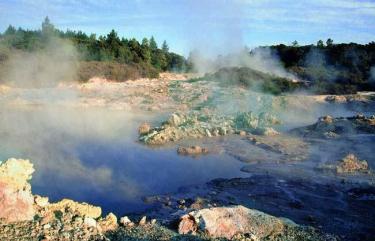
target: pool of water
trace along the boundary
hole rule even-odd
[[[244,164],[226,155],[218,153],[195,158],[176,155],[176,145],[160,148],[151,148],[137,142],[137,127],[142,120],[156,121],[153,116],[141,115],[136,115],[121,111],[110,111],[103,109],[71,109],[57,108],[29,109],[4,109],[0,111],[0,156],[1,160],[12,157],[30,159],[34,164],[36,170],[33,176],[32,183],[33,193],[49,197],[51,201],[57,201],[63,198],[68,198],[101,206],[105,212],[112,211],[119,215],[129,212],[143,211],[148,206],[141,201],[144,196],[174,192],[180,187],[204,183],[215,178],[224,178],[248,176],[239,170]]]

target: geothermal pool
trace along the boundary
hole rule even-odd
[[[103,109],[72,109],[66,108],[50,109],[43,107],[43,109],[34,108],[30,109],[8,109],[1,111],[0,126],[0,159],[4,160],[11,157],[29,159],[33,162],[36,170],[31,181],[33,193],[49,197],[52,202],[64,198],[68,198],[78,201],[84,201],[102,207],[105,213],[111,211],[120,215],[125,213],[141,211],[148,207],[142,200],[144,196],[174,192],[180,187],[204,183],[215,178],[225,178],[249,176],[239,170],[244,164],[230,157],[220,154],[208,155],[195,158],[176,155],[176,144],[161,148],[151,148],[137,142],[137,126],[146,119],[152,121],[152,117],[144,115],[135,115],[122,111],[110,111]]]

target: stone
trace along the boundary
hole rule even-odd
[[[177,152],[178,154],[183,155],[194,155],[207,154],[208,152],[208,150],[199,146],[193,146],[189,147],[178,147]]]
[[[48,222],[48,224],[43,225],[43,229],[50,229],[51,227],[51,226]]]
[[[375,120],[370,117],[366,117],[362,115],[357,116],[349,117],[342,117],[334,118],[330,116],[326,116],[319,118],[316,123],[308,126],[296,128],[290,131],[290,133],[301,136],[305,137],[322,138],[330,138],[339,136],[344,137],[348,135],[359,134],[375,134]]]
[[[64,212],[68,207],[72,213],[76,213],[81,216],[83,216],[90,217],[95,219],[100,217],[102,212],[100,207],[98,207],[85,203],[81,203],[68,199],[64,199],[59,202],[48,205],[48,210],[51,212],[58,211],[60,211]]]
[[[266,136],[272,136],[279,135],[280,133],[272,128],[271,127],[268,127],[264,128],[264,129],[262,134]]]
[[[138,131],[138,133],[141,135],[145,135],[149,133],[151,130],[151,126],[147,123],[143,123],[139,126]]]
[[[95,228],[97,227],[97,223],[95,219],[90,217],[85,217],[84,219],[84,223],[83,221],[84,225],[85,225],[89,227],[93,227]]]
[[[35,214],[34,203],[34,198],[31,192],[31,187],[28,181],[30,180],[34,171],[33,165],[31,164],[29,160],[17,159],[12,158],[0,163],[0,218],[4,219],[7,222],[15,222],[20,221],[33,220]]]
[[[343,158],[337,166],[336,169],[337,173],[346,173],[363,172],[367,172],[369,168],[368,165],[367,161],[363,160],[359,160],[354,154],[349,154]]]
[[[16,190],[21,190],[27,188],[25,189],[31,190],[31,185],[27,182],[32,179],[32,174],[35,170],[34,171],[33,164],[28,160],[27,160],[11,158],[1,163],[0,164],[0,181],[15,189]]]
[[[241,136],[246,136],[247,132],[246,134],[246,131],[240,131],[237,133]]]
[[[198,225],[197,225],[193,216],[188,214],[186,214],[180,218],[180,221],[178,226],[178,230],[179,234],[196,234],[197,228],[198,230]]]
[[[143,216],[139,222],[139,225],[143,226],[141,225],[146,225],[147,221],[147,217],[145,216]]]
[[[198,231],[201,231],[214,238],[224,238],[231,239],[236,235],[249,233],[258,239],[273,237],[283,232],[287,222],[275,217],[259,211],[240,206],[233,206],[229,207],[219,207],[203,209],[191,212],[187,215],[183,215],[180,219],[178,230],[179,234],[194,234]],[[293,222],[288,221],[288,225]]]
[[[41,218],[39,223],[41,224],[39,225],[44,225],[51,222],[55,219],[55,215],[54,214],[49,212],[50,213],[47,213]]]
[[[167,122],[172,126],[179,126],[181,123],[182,125],[183,119],[178,116],[180,115],[173,113],[175,114],[172,114],[170,118],[169,118]]]
[[[113,213],[109,213],[105,218],[98,221],[98,223],[103,233],[104,232],[115,230],[118,228],[117,218]]]
[[[49,203],[49,198],[47,197],[42,197],[38,195],[34,195],[34,201],[36,205],[40,207],[44,207],[48,205]]]
[[[124,226],[130,226],[128,225],[132,223],[132,221],[126,216],[122,217],[120,219],[120,224],[122,224]]]
[[[146,134],[139,136],[139,140],[147,144],[158,145],[189,138],[191,139],[198,138],[218,136],[222,136],[232,134],[237,130],[245,130],[251,132],[260,131],[257,130],[281,123],[276,118],[271,115],[266,113],[262,113],[258,116],[257,116],[251,112],[246,112],[240,113],[234,116],[230,115],[223,115],[208,113],[202,113],[193,111],[185,114],[172,114],[170,118],[160,126],[152,129]]]

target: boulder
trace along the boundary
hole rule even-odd
[[[64,199],[59,202],[48,205],[48,211],[51,212],[60,211],[64,212],[67,209],[69,209],[71,213],[74,213],[80,216],[90,217],[95,219],[101,216],[102,211],[100,207],[98,207],[85,203],[81,203],[68,199]]]
[[[242,130],[237,133],[241,136],[246,136],[247,135],[246,131],[245,131]]]
[[[283,220],[259,211],[240,206],[234,206],[230,207],[218,207],[199,210],[191,212],[181,217],[178,229],[180,234],[194,234],[198,231],[204,232],[211,237],[232,239],[235,235],[242,234],[250,234],[259,239],[275,236],[283,232],[286,224]]]
[[[184,117],[182,116],[177,115],[179,114],[173,113],[169,119],[168,119],[167,123],[172,126],[177,126],[181,125],[184,121]]]
[[[334,118],[330,116],[326,116],[319,118],[315,124],[303,127],[296,128],[290,131],[293,134],[305,137],[320,138],[328,138],[358,134],[375,134],[375,117],[373,116],[367,117],[363,115],[358,115],[351,117],[342,117]]]
[[[158,145],[189,138],[190,139],[217,136],[222,136],[232,134],[236,131],[246,130],[250,132],[254,132],[281,123],[274,117],[267,113],[262,113],[258,116],[251,112],[247,112],[239,113],[235,116],[231,115],[221,115],[210,113],[193,112],[185,114],[177,113],[172,114],[170,118],[161,125],[150,130],[145,134],[140,135],[139,140],[147,144],[151,144]]]
[[[97,227],[97,223],[96,220],[90,217],[85,217],[83,222],[85,226],[86,225],[88,227],[92,227],[96,228]]]
[[[268,136],[275,136],[280,134],[279,132],[274,129],[270,127],[267,127],[261,130],[261,131],[263,135]]]
[[[34,201],[37,206],[42,208],[48,205],[49,203],[49,198],[47,197],[42,197],[38,195],[35,195],[34,197]]]
[[[346,173],[363,172],[367,172],[369,168],[368,165],[367,161],[363,160],[359,160],[354,154],[348,154],[347,156],[343,158],[337,166],[336,169],[337,173]]]
[[[189,147],[178,147],[177,152],[178,154],[183,155],[197,155],[204,154],[208,153],[208,150],[199,146],[193,146]]]
[[[17,159],[12,158],[5,161],[0,164],[0,218],[4,219],[7,222],[15,222],[19,221],[32,220],[35,214],[34,203],[34,198],[31,192],[31,187],[28,181],[30,180],[34,171],[33,165],[31,164],[29,160]]]
[[[138,133],[141,135],[145,135],[149,133],[151,129],[151,126],[147,123],[143,123],[139,126],[138,131]]]
[[[122,217],[120,219],[120,224],[124,226],[132,226],[135,224],[126,216]]]
[[[143,216],[139,222],[139,225],[143,226],[141,225],[146,225],[147,221],[147,217],[145,216]]]
[[[99,220],[99,222],[98,223],[102,231],[102,232],[113,231],[111,230],[116,230],[118,226],[117,219],[117,218],[113,213],[109,213],[104,219]]]

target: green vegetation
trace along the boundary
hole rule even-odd
[[[337,94],[354,93],[357,91],[375,91],[375,76],[370,72],[375,66],[375,41],[364,45],[353,43],[343,44],[335,44],[332,39],[327,39],[325,46],[322,40],[319,40],[316,45],[299,46],[295,44],[288,46],[283,44],[267,47],[259,47],[262,48],[270,48],[272,53],[280,58],[280,60],[286,69],[290,72],[296,74],[299,78],[310,82],[310,87],[315,93],[330,94]]]
[[[78,53],[78,61],[83,63],[78,71],[79,79],[84,81],[93,76],[98,74],[108,78],[120,81],[140,76],[145,77],[156,77],[160,71],[183,71],[186,65],[186,61],[183,56],[170,52],[168,44],[165,40],[160,49],[152,36],[150,39],[144,38],[140,43],[135,39],[130,39],[120,38],[114,29],[107,35],[98,37],[94,34],[88,35],[81,31],[63,31],[56,29],[47,16],[42,24],[41,30],[27,30],[20,28],[9,26],[4,33],[0,34],[0,64],[3,64],[10,56],[13,52],[36,52],[45,49],[49,42],[55,39],[66,40],[73,44]]]
[[[296,40],[290,46],[284,45],[279,45],[256,48],[250,52],[250,56],[257,54],[257,51],[271,52],[272,57],[277,56],[281,63],[286,70],[303,82],[294,82],[290,79],[277,76],[245,67],[220,68],[216,73],[207,75],[203,78],[194,81],[205,80],[215,80],[224,85],[228,85],[235,84],[250,88],[256,91],[268,93],[277,95],[298,90],[306,90],[313,93],[320,94],[352,94],[358,91],[375,91],[375,41],[365,45],[352,43],[346,44],[334,44],[333,39],[328,39],[325,44],[321,39],[314,45],[300,46]]]
[[[220,84],[224,85],[241,85],[248,88],[251,88],[256,91],[268,93],[278,95],[287,92],[291,92],[301,87],[301,83],[297,83],[293,82],[289,79],[280,77],[273,75],[261,72],[247,67],[231,67],[229,68],[221,68],[220,70],[213,74],[206,75],[204,78],[208,80],[219,81]]]

